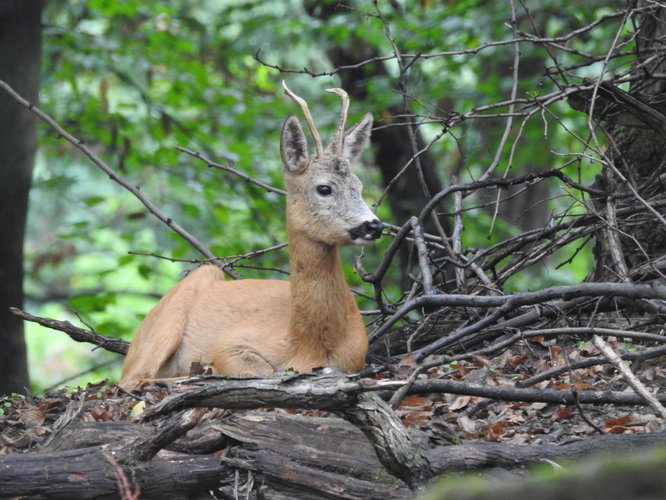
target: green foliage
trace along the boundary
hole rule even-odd
[[[286,78],[292,88],[310,101],[321,131],[331,131],[336,119],[333,97],[321,91],[338,83],[336,75],[317,78],[281,73],[258,62],[254,55],[281,67],[330,71],[326,51],[362,40],[383,56],[392,53],[382,21],[374,13],[372,2],[354,2],[354,9],[337,9],[326,21],[315,14],[338,2],[305,2],[315,15],[309,16],[301,1],[167,1],[53,0],[45,6],[41,106],[172,217],[219,256],[232,256],[285,241],[283,199],[177,151],[174,146],[181,145],[278,187],[282,185],[278,146],[282,120],[296,110],[283,96],[279,82]],[[30,227],[26,246],[28,307],[44,315],[77,321],[62,305],[66,304],[102,333],[128,338],[149,308],[191,265],[127,252],[153,253],[176,259],[200,258],[193,248],[150,215],[134,197],[108,179],[83,156],[42,125],[41,144],[31,196]],[[514,52],[510,44],[452,57],[424,57],[410,67],[407,80],[411,110],[427,119],[454,110],[461,112],[505,99],[511,90],[511,79],[506,70]],[[474,49],[489,41],[509,39],[507,2],[456,1],[428,2],[407,0],[400,2],[377,2],[403,52],[428,54],[440,51]],[[539,171],[558,166],[549,151],[570,151],[580,146],[558,123],[564,121],[569,128],[585,127],[585,116],[556,104],[557,120],[552,115],[535,113],[525,125],[516,151],[504,148],[497,173]],[[455,175],[461,183],[475,180],[488,167],[503,131],[504,120],[488,118],[478,122],[463,121],[432,147],[444,185]],[[105,362],[110,358],[86,347],[74,354],[71,340],[30,326],[28,334],[33,380],[44,385],[66,375],[51,368],[56,359],[67,359],[71,367]],[[532,5],[533,21],[555,37],[610,11],[605,2],[547,2]],[[367,101],[352,103],[350,122],[369,109],[378,115],[404,98],[396,91],[398,71],[395,61],[385,62],[386,76],[367,80]],[[465,246],[484,247],[520,232],[514,222],[494,219],[489,211],[478,209],[463,233]],[[542,47],[524,46],[522,56],[534,66],[522,66],[519,95],[545,95],[552,84],[542,69],[550,57]],[[510,281],[506,287],[517,289],[581,278],[590,264],[589,250],[564,270],[536,270]],[[369,201],[379,199],[382,190],[376,169],[360,172]],[[248,264],[287,269],[287,253],[268,253]],[[365,250],[364,266],[371,271],[381,259],[389,240]],[[582,182],[591,180],[597,169],[579,162],[568,167]],[[399,297],[399,269],[392,269],[386,281],[388,294]],[[442,131],[442,124],[433,120],[421,129],[427,141]],[[594,52],[605,40],[589,37],[575,49]],[[366,293],[372,293],[348,266],[346,272],[353,286]],[[280,274],[247,269],[246,276],[281,278]],[[387,205],[378,206],[379,217],[396,224]],[[576,250],[574,245],[552,259],[553,266]],[[569,201],[553,200],[548,209],[562,211]],[[95,376],[117,377],[117,366]],[[566,209],[571,216],[582,207],[576,203]],[[358,251],[344,251],[347,263]],[[519,28],[529,31],[528,18]]]
[[[221,163],[231,163],[244,172],[274,185],[281,185],[278,136],[284,117],[295,110],[281,95],[279,72],[265,68],[252,57],[257,50],[281,46],[303,26],[299,2],[163,2],[55,1],[49,3],[45,14],[44,61],[41,106],[76,136],[81,138],[165,212],[221,257],[278,244],[285,239],[283,200],[176,151],[176,144],[198,151]],[[186,266],[145,256],[127,255],[129,251],[153,253],[172,258],[192,259],[200,257],[189,245],[151,217],[133,197],[105,177],[87,159],[57,139],[51,130],[42,126],[41,150],[35,173],[27,251],[29,306],[64,302],[100,332],[128,338],[157,297],[175,283]],[[55,350],[71,358],[66,337],[61,348],[52,334],[47,342],[32,326],[28,333],[34,380],[55,380],[59,375],[41,376],[44,353]],[[304,41],[284,52],[286,63],[323,56]],[[260,263],[268,267],[287,268],[286,252],[263,256]],[[276,32],[264,28],[289,10],[295,16]],[[41,306],[40,313],[52,312],[54,317],[76,321],[68,311]],[[249,269],[246,276],[279,277]]]

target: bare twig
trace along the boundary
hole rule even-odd
[[[417,250],[418,260],[421,273],[421,278],[424,295],[429,295],[433,293],[433,283],[432,274],[429,267],[428,256],[428,250],[425,243],[422,229],[416,217],[411,217],[410,223],[413,229],[414,236],[414,240]]]
[[[513,114],[515,107],[515,101],[517,94],[519,79],[520,53],[520,42],[514,41],[514,55],[512,68],[513,72],[512,77],[512,83],[510,99],[511,103],[508,108],[508,112],[505,127],[494,157],[489,166],[478,180],[482,181],[486,179],[493,173],[500,163],[501,156],[513,126]],[[512,36],[516,41],[517,35],[517,23],[515,6],[512,0],[510,1],[511,11],[511,24]]]
[[[37,323],[51,329],[61,331],[69,335],[71,339],[80,342],[94,344],[110,352],[125,355],[129,346],[129,342],[113,337],[103,335],[93,330],[87,330],[74,326],[70,322],[35,316],[17,308],[12,307],[10,310],[13,314],[25,320]]]
[[[116,459],[108,453],[105,452],[104,455],[113,468],[118,484],[118,490],[121,500],[139,500],[141,489],[139,485],[137,485],[133,488],[125,472]]]
[[[240,171],[233,167],[215,162],[210,159],[202,153],[193,151],[187,148],[176,145],[176,149],[180,151],[196,158],[204,162],[210,168],[216,168],[233,174],[247,182],[258,186],[267,191],[286,196],[286,191],[280,189],[253,178],[241,171]]]
[[[438,51],[430,53],[401,53],[402,60],[410,60],[418,58],[425,60],[435,58],[469,55],[475,55],[485,50],[518,43],[527,43],[531,44],[557,46],[558,49],[574,53],[573,49],[564,45],[571,40],[584,35],[600,25],[624,16],[624,10],[616,10],[616,11],[603,15],[588,24],[561,36],[551,37],[538,37],[528,33],[519,33],[520,37],[510,39],[486,42],[472,48],[446,51]],[[263,65],[278,70],[282,73],[291,73],[304,74],[314,77],[331,76],[343,71],[357,69],[367,65],[388,61],[397,58],[395,53],[385,56],[372,57],[354,64],[342,65],[328,71],[317,72],[306,67],[300,68],[288,68],[277,65],[271,64],[261,59],[261,53],[259,49],[254,57]],[[637,13],[653,10],[655,6],[645,6],[632,10]],[[591,59],[595,58],[587,56]]]
[[[527,387],[558,376],[569,369],[565,366],[558,366],[542,372],[527,379],[521,381],[516,384],[519,387]],[[619,357],[626,361],[635,361],[655,358],[666,354],[666,347],[662,347],[648,348],[641,351],[624,353]],[[579,369],[597,365],[607,364],[607,359],[602,356],[596,356],[579,360],[571,363],[571,369]]]
[[[628,368],[624,363],[622,359],[600,336],[593,335],[593,343],[608,360],[620,373],[626,381],[638,395],[645,399],[648,404],[659,414],[662,419],[666,419],[666,409],[653,394],[651,394],[638,378]]]
[[[454,195],[454,229],[451,238],[453,255],[458,259],[463,260],[462,251],[462,235],[464,228],[464,224],[462,214],[462,203],[463,199],[462,192],[457,191]],[[466,289],[464,269],[458,265],[453,266],[455,270],[456,288],[463,293]]]
[[[139,438],[131,445],[125,449],[120,459],[121,463],[132,465],[150,460],[161,450],[170,444],[189,430],[195,427],[201,420],[208,409],[201,407],[197,407],[173,415],[167,422],[163,422],[161,428],[157,434],[144,438]]]
[[[602,297],[607,296],[666,300],[666,286],[656,283],[648,285],[644,284],[636,284],[614,283],[586,283],[569,286],[557,286],[533,292],[526,292],[503,296],[444,295],[419,296],[405,303],[401,308],[370,335],[371,342],[379,337],[409,312],[417,308],[425,306],[476,307],[486,308],[499,307],[494,312],[473,324],[458,330],[445,338],[435,342],[426,348],[422,348],[416,353],[417,357],[426,356],[434,352],[442,346],[489,325],[509,312],[527,305],[542,304],[555,299],[572,299],[585,296],[594,297]]]
[[[605,233],[612,260],[615,266],[617,274],[621,281],[630,282],[628,275],[628,268],[623,254],[621,249],[622,247],[617,232],[617,219],[614,202],[608,198],[606,201],[606,210],[608,218],[608,227],[606,228]]]
[[[111,359],[101,363],[98,363],[91,367],[73,374],[57,381],[48,386],[43,389],[43,393],[47,394],[52,390],[64,385],[69,382],[78,378],[94,372],[102,368],[118,363],[123,358],[117,358],[115,359]]]

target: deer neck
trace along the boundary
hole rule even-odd
[[[359,316],[358,308],[344,278],[337,247],[332,245],[327,245],[313,239],[309,235],[290,230],[288,235],[290,255],[292,307],[290,321],[290,341],[302,352],[306,352],[322,363],[334,356],[340,345],[344,343],[350,329],[351,322]]]

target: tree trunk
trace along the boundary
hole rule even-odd
[[[596,207],[608,224],[597,236],[595,249],[596,265],[591,277],[592,281],[619,280],[644,281],[658,277],[660,273],[654,272],[658,266],[647,265],[666,254],[666,224],[658,219],[654,212],[645,209],[642,215],[615,221],[613,213],[621,207],[651,204],[665,195],[662,176],[666,170],[666,142],[663,135],[650,128],[614,124],[607,128],[607,159],[612,166],[606,166],[594,185],[606,191],[609,198],[596,201]],[[654,55],[663,51],[663,40],[666,35],[666,9],[658,8],[643,15],[637,34],[633,81],[629,93],[653,108],[662,101],[666,85],[665,80],[652,76],[666,72],[666,59]],[[651,267],[647,272],[631,273],[632,269]],[[664,209],[656,208],[663,215]],[[627,193],[619,198],[618,193]],[[636,192],[632,194],[631,185]],[[597,109],[604,107],[597,104]]]
[[[0,190],[0,345],[0,394],[15,392],[29,393],[29,383],[26,350],[23,332],[23,321],[10,313],[9,306],[23,307],[23,245],[31,177],[36,145],[36,129],[34,116],[27,110],[21,107],[5,92],[0,97]],[[38,96],[40,69],[41,0],[0,0],[0,77],[30,101],[36,103]]]

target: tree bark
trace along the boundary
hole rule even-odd
[[[353,425],[336,418],[308,417],[271,412],[255,412],[247,414],[235,414],[219,420],[206,421],[187,435],[178,439],[170,447],[191,453],[198,451],[208,455],[198,456],[162,451],[150,460],[132,464],[124,462],[128,450],[136,446],[136,441],[160,432],[152,426],[141,426],[131,422],[72,422],[65,433],[40,453],[17,454],[0,457],[0,497],[17,496],[60,498],[118,498],[118,470],[126,477],[132,488],[140,487],[140,498],[192,498],[215,488],[222,494],[219,498],[234,498],[234,488],[240,488],[240,498],[246,497],[243,485],[251,476],[255,482],[249,482],[251,493],[267,499],[371,499],[406,498],[411,494],[402,483],[388,474],[377,459],[373,447]],[[211,454],[224,448],[225,454]]]
[[[591,281],[603,281],[609,279],[627,281],[632,270],[646,265],[663,256],[666,251],[666,225],[647,209],[642,216],[615,219],[613,214],[622,207],[653,203],[665,195],[664,183],[661,177],[666,171],[666,142],[663,135],[645,120],[648,116],[641,112],[638,117],[644,116],[644,123],[640,126],[624,122],[611,124],[606,131],[608,137],[607,159],[610,163],[598,177],[594,186],[604,190],[609,198],[596,201],[596,207],[607,223],[606,228],[597,233],[595,249],[595,268],[591,277]],[[629,94],[656,110],[660,110],[666,85],[663,79],[653,77],[666,71],[666,61],[663,57],[654,55],[663,52],[663,40],[666,35],[666,9],[660,7],[649,11],[642,15],[636,39],[636,58],[634,65],[633,80]],[[647,280],[659,277],[659,273],[650,272],[641,273],[639,280]],[[598,100],[595,108],[598,112],[595,117],[602,119],[603,100]],[[626,197],[612,198],[619,193],[627,193]],[[606,88],[602,86],[598,94],[603,97]],[[618,94],[619,89],[610,87],[611,93]],[[638,1],[639,6],[646,6],[648,2]],[[663,209],[656,208],[660,214],[664,215]]]
[[[374,499],[409,498],[412,493],[380,464],[375,447],[358,428],[338,418],[323,418],[263,411],[234,414],[222,419],[207,421],[195,436],[182,437],[173,444],[183,451],[201,451],[208,454],[201,456],[162,451],[150,460],[130,465],[122,461],[138,438],[158,433],[160,429],[131,422],[72,422],[72,429],[44,452],[0,456],[0,498],[20,496],[58,498],[118,498],[118,477],[124,475],[133,490],[138,484],[142,498],[196,498],[198,494],[215,489],[226,495],[220,498],[233,498],[234,488],[252,478],[246,485],[260,498],[273,499]],[[428,462],[428,477],[454,472],[497,468],[517,468],[542,462],[583,457],[595,452],[623,450],[635,454],[639,448],[663,444],[666,438],[665,433],[598,436],[561,445],[549,444],[514,445],[490,442],[430,447],[427,438],[414,429],[412,448],[421,452]],[[82,441],[73,437],[81,434],[88,436]],[[225,454],[211,454],[223,447]],[[390,442],[380,438],[385,445],[392,446]],[[246,493],[241,486],[239,497]],[[301,393],[300,400],[309,398]],[[69,449],[81,445],[85,448]]]
[[[36,453],[6,456],[0,476],[0,497],[61,498],[65,499],[104,498],[119,498],[117,470],[111,461],[117,451],[123,448],[123,442],[107,446],[81,449],[57,453]],[[195,456],[162,452],[160,456],[127,471],[121,468],[130,484],[140,484],[141,498],[190,498],[192,493],[205,491],[216,487],[224,473],[233,474],[215,455]]]
[[[28,110],[21,108],[7,93],[0,93],[0,197],[0,320],[0,394],[29,392],[29,381],[26,350],[23,332],[23,321],[9,312],[10,306],[22,307],[24,298],[23,291],[23,244],[28,205],[28,198],[36,146],[36,119]],[[0,79],[6,81],[32,102],[37,102],[39,85],[40,67],[41,0],[0,0]]]

